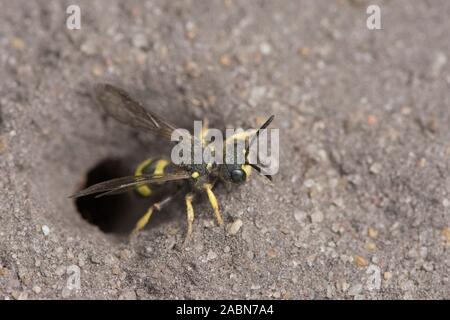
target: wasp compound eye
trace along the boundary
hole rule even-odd
[[[233,169],[231,173],[231,178],[233,182],[238,183],[243,182],[245,180],[246,176],[245,172],[243,170],[239,169]]]

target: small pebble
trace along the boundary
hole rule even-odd
[[[344,232],[344,228],[338,223],[334,222],[331,227],[331,229],[334,233],[341,234]]]
[[[95,264],[100,264],[102,263],[102,259],[100,259],[100,257],[96,255],[92,255],[90,258],[91,262],[93,262]]]
[[[22,291],[23,292],[14,291],[12,294],[13,298],[17,300],[27,300],[28,296],[28,294],[26,292]]]
[[[314,180],[310,179],[306,179],[308,180],[305,180],[303,184],[306,188],[310,188],[314,186],[315,184]]]
[[[421,168],[425,167],[427,163],[427,160],[426,159],[422,157],[417,163],[417,165]]]
[[[368,242],[367,242],[365,247],[367,251],[373,252],[376,251],[377,248],[375,243],[370,241]]]
[[[311,48],[306,47],[302,47],[298,49],[298,54],[304,57],[310,56],[309,55],[311,50],[309,49]]]
[[[85,253],[82,252],[78,254],[78,263],[80,267],[83,267],[86,263],[86,261],[87,257]]]
[[[44,235],[44,236],[48,236],[50,232],[50,230],[48,226],[47,225],[43,225],[42,227],[42,231]]]
[[[371,126],[375,125],[378,121],[377,117],[374,115],[369,115],[367,118],[367,123]]]
[[[405,108],[404,106],[401,110],[402,115],[405,115],[406,116],[411,114],[411,108],[405,106]]]
[[[186,36],[189,40],[193,40],[197,35],[197,28],[195,24],[193,22],[189,21],[188,23],[187,21],[185,28],[186,26]]]
[[[376,239],[378,236],[378,230],[375,229],[371,227],[368,228],[368,233],[369,237],[374,238],[372,239]]]
[[[114,265],[111,270],[112,274],[116,275],[120,274],[121,270],[119,266],[118,265]]]
[[[14,49],[21,50],[25,48],[25,43],[21,38],[15,37],[11,39],[11,44]]]
[[[61,266],[57,268],[55,272],[56,275],[59,276],[63,276],[61,275],[65,274],[66,270],[65,267]]]
[[[68,289],[70,288],[64,287],[62,290],[61,294],[63,298],[69,298],[72,294],[72,290]]]
[[[270,248],[267,252],[268,257],[271,258],[275,258],[277,256],[277,252],[272,248]]]
[[[140,49],[145,49],[149,47],[149,43],[147,37],[143,34],[135,34],[137,35],[133,36],[132,41],[133,46]]]
[[[260,44],[260,52],[264,55],[269,55],[271,53],[272,49],[271,45],[269,43],[265,42],[264,42]]]
[[[306,212],[299,210],[295,212],[294,215],[295,220],[299,223],[303,223],[305,220],[307,216]]]
[[[30,274],[26,268],[22,266],[19,266],[18,271],[18,275],[20,279],[25,285],[29,285],[31,281],[30,276]]]
[[[238,218],[233,222],[227,225],[227,233],[230,235],[235,235],[239,231],[243,224],[242,220]]]
[[[95,76],[99,77],[103,75],[104,73],[103,67],[98,64],[94,64],[96,65],[93,65],[91,69],[91,73]]]
[[[185,71],[188,75],[189,76],[193,78],[197,78],[200,74],[200,69],[198,65],[194,62],[192,61],[188,61],[185,65],[184,67]]]
[[[124,260],[128,260],[131,256],[132,254],[130,250],[126,249],[122,250],[121,250],[119,254],[120,259]]]
[[[324,217],[322,212],[320,211],[316,211],[311,215],[311,219],[312,223],[319,223],[323,221]]]
[[[444,199],[442,202],[442,205],[447,208],[448,207],[450,206],[450,201],[448,199]]]
[[[252,290],[257,290],[261,289],[261,285],[252,284],[250,288]]]
[[[213,260],[217,258],[217,254],[214,251],[210,250],[209,250],[207,254],[206,260],[209,261]]]
[[[348,291],[348,294],[352,296],[356,296],[357,295],[361,292],[363,287],[362,284],[356,284],[352,286],[351,286]]]
[[[166,45],[165,47],[164,45],[160,47],[159,50],[159,54],[161,58],[165,58],[166,57],[168,53],[168,49]]]
[[[115,256],[111,254],[107,254],[103,259],[103,263],[104,263],[109,266],[114,265],[118,261],[116,257]],[[146,250],[148,252],[152,252],[147,250]]]
[[[364,257],[357,255],[355,255],[354,258],[354,262],[356,266],[361,267],[366,267],[368,266],[368,262],[367,261]]]
[[[312,255],[307,256],[306,261],[309,267],[312,267],[316,259],[316,255],[314,254],[310,254]]]
[[[87,55],[94,55],[96,52],[96,47],[94,42],[92,41],[85,41],[81,46],[81,51]]]
[[[39,294],[41,292],[41,288],[39,286],[35,285],[36,286],[33,286],[32,290],[37,294]]]
[[[432,272],[434,269],[433,263],[428,261],[426,262],[425,262],[422,266],[425,271]]]
[[[332,202],[334,205],[340,208],[344,208],[344,202],[342,198],[336,198],[338,199],[334,199]]]
[[[442,234],[446,240],[446,241],[450,243],[450,227],[444,227],[442,231]]]
[[[220,64],[224,66],[230,66],[231,62],[231,59],[229,55],[225,54],[223,54],[220,58]]]
[[[0,277],[1,277],[7,274],[8,272],[8,270],[7,269],[2,267],[1,265],[0,268]]]
[[[433,77],[437,77],[440,75],[441,71],[447,62],[447,56],[442,52],[437,52],[435,56],[435,58],[431,66],[431,74]]]
[[[137,289],[136,292],[137,296],[142,298],[146,296],[147,292],[146,290],[142,289]]]
[[[424,259],[427,257],[428,252],[428,248],[424,246],[422,246],[419,251],[421,257]]]
[[[382,169],[382,167],[380,163],[375,163],[371,165],[369,170],[370,170],[371,173],[376,175],[380,173]]]
[[[390,280],[392,277],[392,273],[387,271],[388,272],[384,272],[383,276],[386,281]]]
[[[350,285],[346,282],[344,281],[342,284],[342,291],[345,292],[349,289]]]

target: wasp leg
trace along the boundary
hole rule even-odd
[[[184,246],[186,246],[191,236],[192,232],[192,225],[194,218],[194,211],[192,203],[193,199],[193,195],[191,193],[187,193],[185,197],[186,206],[187,220],[187,232],[186,237],[184,242]]]
[[[207,193],[209,201],[214,211],[214,214],[216,218],[218,224],[221,225],[223,223],[219,208],[218,202],[216,197],[212,191],[212,184],[204,184],[203,186],[205,190]]]
[[[170,202],[174,197],[173,196],[169,196],[159,202],[154,203],[138,221],[136,224],[135,228],[133,230],[130,235],[130,239],[132,239],[136,237],[139,232],[140,231],[146,226],[152,215],[155,209],[159,211],[160,210]]]

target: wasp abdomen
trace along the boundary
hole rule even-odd
[[[139,164],[135,171],[135,176],[139,176],[143,174],[160,175],[165,175],[165,170],[167,166],[170,162],[163,158],[157,158],[155,159],[148,159],[144,161]],[[153,191],[149,185],[143,185],[136,187],[137,192],[142,196],[147,197],[151,195]]]

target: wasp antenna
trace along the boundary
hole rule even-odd
[[[271,115],[265,123],[261,126],[259,130],[266,129],[264,128],[268,127],[273,120],[275,116],[273,115]]]
[[[249,145],[250,146],[254,139],[257,139],[261,131],[267,128],[273,120],[275,116],[273,115],[271,115],[266,121],[257,131],[255,135]]]
[[[259,174],[260,175],[265,177],[272,182],[273,182],[272,177],[271,175],[267,175],[263,174],[261,168],[258,166],[254,164],[249,164],[250,166],[256,170]]]
[[[245,151],[245,159],[247,159],[249,154],[250,148],[253,143],[259,136],[260,132],[268,127],[273,120],[275,116],[273,115],[271,115],[261,127],[257,130],[255,135],[253,136],[249,142]]]

